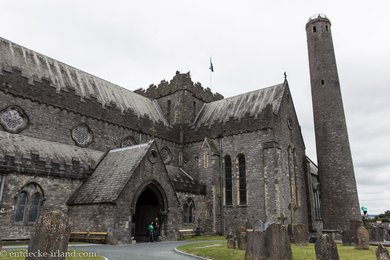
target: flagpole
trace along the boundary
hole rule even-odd
[[[212,88],[212,72],[210,69],[210,88]]]
[[[210,69],[209,67],[210,71],[210,88],[212,88],[212,74],[214,71],[213,65],[212,62],[212,58],[210,54]]]

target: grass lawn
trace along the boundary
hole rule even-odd
[[[12,250],[4,250],[0,251],[0,260],[11,260],[9,259],[16,260],[25,260],[26,255],[28,250],[24,249],[14,249]],[[65,259],[72,260],[102,260],[105,258],[101,256],[93,256],[94,253],[85,252],[81,251],[73,250],[68,250],[69,257]],[[92,256],[88,255],[85,254],[92,254]]]
[[[227,259],[232,260],[241,260],[245,258],[245,250],[241,250],[227,249],[225,240],[220,242],[214,242],[192,243],[187,245],[179,246],[178,249],[182,251],[186,252],[200,256],[217,260],[223,260]],[[375,253],[376,248],[371,246],[369,250],[356,250],[355,247],[338,245],[338,249],[339,255],[341,260],[376,260]],[[293,260],[316,260],[315,256],[314,245],[310,244],[307,246],[297,246],[292,244]]]

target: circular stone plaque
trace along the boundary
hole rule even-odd
[[[17,106],[9,106],[0,112],[0,123],[3,128],[8,132],[13,133],[19,133],[23,130],[28,126],[28,118],[26,114],[24,113],[23,109]]]
[[[73,128],[71,132],[72,138],[78,146],[83,147],[87,147],[93,140],[93,134],[88,125],[84,124],[81,124]]]

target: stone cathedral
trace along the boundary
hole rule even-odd
[[[189,73],[176,72],[172,79],[147,88],[131,91],[4,39],[0,37],[0,233],[3,240],[28,239],[35,221],[46,210],[60,210],[68,214],[72,222],[72,231],[98,231],[107,232],[122,244],[145,239],[147,224],[156,217],[161,218],[163,239],[176,239],[178,229],[198,228],[206,234],[224,234],[228,228],[253,223],[257,220],[290,224],[307,224],[312,233],[325,229],[344,229],[350,220],[359,218],[359,205],[330,29],[330,21],[321,14],[309,20],[306,26],[308,44],[318,159],[318,167],[305,155],[305,146],[288,83],[285,79],[275,85],[227,98],[193,81]]]

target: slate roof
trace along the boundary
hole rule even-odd
[[[194,127],[199,127],[202,125],[210,125],[216,122],[223,123],[227,122],[231,118],[240,120],[242,118],[248,113],[255,118],[269,105],[271,105],[275,114],[277,114],[279,110],[284,91],[286,87],[286,83],[282,83],[277,85],[253,91],[228,98],[204,104],[193,124]]]
[[[21,70],[23,76],[27,77],[31,85],[34,81],[40,81],[43,79],[49,79],[52,85],[56,88],[58,93],[69,88],[75,89],[75,93],[82,98],[93,96],[104,106],[106,104],[115,103],[122,111],[131,110],[139,117],[143,117],[146,115],[154,122],[160,121],[166,125],[168,124],[156,102],[126,89],[63,63],[31,50],[0,37],[0,74],[2,74],[3,70],[12,72],[13,67]]]
[[[39,156],[39,160],[45,161],[50,160],[54,162],[62,162],[71,163],[73,160],[78,161],[83,165],[93,168],[96,164],[103,154],[102,152],[70,145],[35,138],[18,134],[13,134],[2,131],[0,131],[0,158],[7,156],[15,157],[19,159],[24,158],[30,158],[32,153]]]
[[[183,192],[197,194],[203,194],[203,196],[206,192],[206,186],[200,183],[196,180],[189,174],[186,172],[181,168],[169,165],[165,165],[168,172],[168,174],[174,185],[176,192]]]
[[[96,168],[93,174],[88,179],[72,197],[69,201],[68,204],[81,204],[104,203],[116,202],[115,201],[126,184],[152,144],[152,142],[146,143],[128,147],[116,149],[109,151]]]

